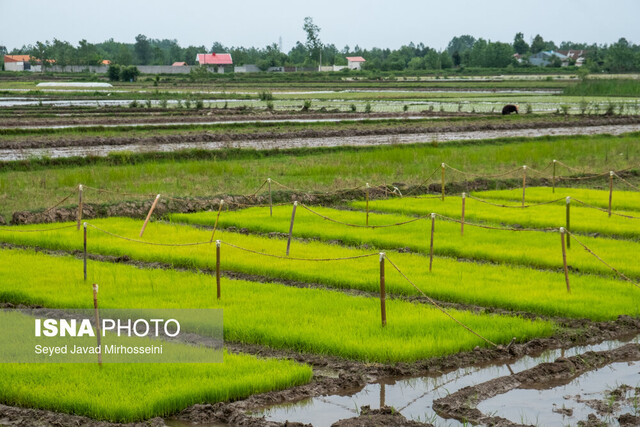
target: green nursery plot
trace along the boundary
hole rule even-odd
[[[380,324],[380,301],[375,298],[350,296],[334,291],[288,287],[275,284],[230,280],[222,280],[223,296],[218,302],[215,295],[215,279],[209,275],[169,270],[145,270],[131,266],[97,262],[91,262],[89,281],[85,283],[81,275],[82,261],[69,257],[52,257],[27,251],[2,251],[0,265],[4,273],[18,265],[39,265],[45,268],[34,272],[25,269],[0,283],[0,299],[17,303],[36,303],[51,307],[67,307],[90,308],[92,304],[91,282],[100,282],[101,308],[222,308],[224,312],[224,335],[227,340],[268,345],[273,347],[340,356],[359,360],[384,362],[411,361],[473,349],[484,342],[468,332],[433,307],[396,300],[387,302],[388,326],[383,329]],[[551,324],[503,316],[479,315],[461,311],[451,311],[453,316],[493,341],[507,343],[514,335],[522,340],[537,336],[549,335],[552,331]],[[52,279],[46,271],[57,271],[56,277]],[[28,289],[21,286],[27,281],[32,284]]]
[[[563,274],[520,267],[462,262],[450,258],[436,257],[433,272],[428,274],[428,259],[419,254],[403,254],[393,252],[388,256],[431,297],[443,300],[533,312],[555,316],[599,319],[613,319],[622,313],[636,316],[640,311],[640,290],[627,282],[596,276],[572,274],[572,293],[567,295]],[[273,278],[323,284],[330,287],[351,288],[374,292],[379,291],[379,263],[376,251],[352,249],[318,242],[305,243],[294,241],[292,245],[292,256],[307,258],[331,258],[359,256],[373,253],[372,257],[330,262],[312,262],[266,257],[245,252],[223,244],[221,252],[222,269]],[[152,262],[160,261],[174,266],[205,269],[215,269],[215,245],[168,247],[148,245],[118,239],[89,228],[89,252],[130,257],[134,259]],[[0,240],[55,249],[77,250],[82,248],[82,233],[72,228],[42,233],[1,232]],[[152,242],[193,242],[209,240],[212,232],[182,225],[151,223],[145,233],[145,240]],[[265,253],[283,256],[286,244],[284,240],[220,231],[215,236],[223,241]],[[141,221],[119,218],[92,221],[98,226],[131,238],[137,238]],[[392,294],[415,295],[421,294],[388,266],[386,275],[387,291]],[[186,291],[175,297],[176,304],[190,300],[190,292]],[[58,295],[60,303],[72,304],[76,296]],[[213,296],[214,292],[210,287],[213,279],[209,278],[206,294]],[[6,296],[19,301],[19,295],[14,291]],[[79,278],[83,271],[75,266],[74,276]],[[154,290],[155,284],[149,279],[145,287]],[[20,230],[35,229],[39,226],[16,227]],[[131,293],[131,299],[137,298],[139,294]]]
[[[497,207],[467,197],[465,203],[465,221],[475,223],[486,223],[495,225],[518,226],[529,228],[558,228],[566,225],[566,200],[562,199],[556,203],[531,207],[522,209]],[[640,216],[638,212],[618,211],[616,213],[634,216],[638,216],[638,220],[615,215],[609,218],[607,213],[596,209],[586,208],[574,201],[571,205],[570,210],[571,223],[570,228],[572,232],[581,233],[597,233],[622,237],[632,239],[640,239]],[[452,218],[461,219],[462,197],[446,197],[444,201],[437,198],[409,198],[370,201],[369,208],[374,211],[423,216],[430,212],[434,212]],[[357,201],[349,205],[361,210],[366,210],[366,202]],[[511,207],[518,205],[510,202]],[[478,197],[482,197],[482,193],[477,193]]]
[[[2,383],[0,390],[0,402],[9,405],[37,408],[70,413],[113,422],[131,422],[159,416],[168,416],[196,403],[213,403],[245,398],[253,394],[284,389],[310,382],[312,375],[312,368],[286,360],[261,360],[249,355],[224,354],[224,364],[104,364],[101,369],[95,364],[0,364],[0,376]]]
[[[436,219],[434,251],[438,255],[550,269],[562,269],[560,234],[556,232],[524,232],[484,229],[476,227],[466,226],[464,236],[460,236],[460,225],[454,222]],[[326,220],[298,206],[293,233],[296,237],[317,238],[327,241],[338,240],[350,245],[371,245],[377,248],[388,249],[408,248],[423,253],[429,253],[431,219],[423,219],[402,226],[372,229],[351,227]],[[279,232],[288,233],[292,209],[289,205],[273,208],[273,217],[269,217],[269,208],[252,208],[220,215],[220,227],[233,226],[261,232]],[[640,277],[640,266],[636,261],[640,248],[640,243],[628,241],[580,236],[580,240],[613,266],[634,277]],[[571,268],[584,272],[610,275],[612,271],[574,242],[567,258]],[[332,219],[354,224],[365,225],[365,211],[347,211],[313,206],[313,210]],[[215,221],[216,212],[203,212],[191,214],[171,214],[171,220],[194,224],[212,225]],[[382,225],[399,223],[415,219],[415,216],[369,213],[369,225]]]
[[[608,209],[609,190],[601,190],[578,188],[566,188],[556,187],[555,192],[549,187],[530,187],[526,189],[526,203],[539,203],[569,196],[591,205],[599,207],[603,209]],[[615,189],[612,195],[612,211],[640,211],[640,192],[636,191],[626,191]],[[501,201],[493,203],[508,204],[517,204],[521,202],[522,198],[522,189],[513,189],[511,190],[502,190],[475,192],[472,194],[479,198]],[[640,216],[636,213],[630,213],[635,216]],[[577,202],[574,206],[578,206]]]

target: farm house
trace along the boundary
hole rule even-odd
[[[363,57],[359,56],[357,57],[346,57],[346,58],[348,62],[348,68],[352,70],[360,70],[361,68],[362,63],[366,62],[366,61]]]
[[[209,67],[213,67],[215,71],[222,74],[225,70],[225,66],[232,66],[233,64],[231,54],[227,53],[214,53],[208,54],[204,53],[202,54],[197,54],[196,60],[199,65],[203,65]]]

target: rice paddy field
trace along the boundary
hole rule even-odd
[[[217,309],[223,312],[223,363],[37,363],[0,363],[0,424],[40,421],[47,425],[99,425],[141,422],[156,425],[285,425],[286,421],[330,425],[347,413],[368,425],[372,422],[356,396],[375,385],[380,389],[380,402],[367,402],[373,409],[394,406],[377,425],[400,425],[397,416],[426,425],[464,425],[466,419],[435,406],[435,385],[446,378],[452,393],[465,385],[465,373],[452,383],[447,375],[479,366],[517,376],[520,364],[550,362],[545,354],[586,354],[587,344],[613,358],[615,345],[637,347],[640,330],[640,148],[637,131],[615,131],[622,126],[635,126],[639,99],[602,84],[584,89],[571,77],[487,80],[302,81],[287,86],[282,82],[179,83],[156,90],[146,82],[116,85],[110,93],[119,106],[105,106],[105,93],[37,89],[34,81],[4,80],[0,79],[0,155],[44,146],[57,151],[79,146],[112,147],[134,140],[152,149],[99,156],[24,157],[0,162],[0,322],[29,328],[38,312],[81,309],[126,309],[133,314],[149,309]],[[249,146],[163,151],[161,143],[235,138],[292,140],[281,149]],[[206,332],[211,318],[184,324],[184,338],[159,340],[187,354],[212,351],[214,337]],[[508,132],[527,128],[534,136],[432,140],[393,143],[397,135],[483,131]],[[384,386],[406,381],[420,397],[402,393],[385,402]],[[340,138],[335,146],[321,148],[296,144],[300,138]],[[390,137],[389,144],[350,145],[352,135]],[[613,132],[558,135],[548,129],[597,127]],[[501,117],[498,113],[507,102],[529,107],[518,117]],[[421,414],[406,409],[426,395],[432,400]],[[540,387],[554,387],[552,367]],[[334,403],[337,396],[353,398],[354,406]],[[3,343],[26,341],[16,330]],[[184,100],[203,102],[198,108],[184,106]],[[498,378],[495,372],[469,386]],[[267,124],[266,113],[283,120]],[[256,97],[271,94],[270,105]],[[522,164],[530,169],[523,184]],[[307,100],[312,112],[299,111]]]

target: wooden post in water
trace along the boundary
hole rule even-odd
[[[527,166],[525,165],[523,165],[523,174],[522,193],[522,205],[524,208],[525,204],[525,198],[526,180],[526,172]]]
[[[216,240],[216,273],[217,295],[217,299],[220,300],[221,296],[220,272],[220,268],[221,246],[221,242],[220,240]]]
[[[100,319],[99,315],[97,295],[98,293],[98,287],[97,283],[92,285],[93,289],[94,313],[95,317],[97,342],[99,350],[98,357],[98,363],[101,368],[102,366],[102,357],[101,336]]]
[[[464,191],[462,194],[462,200],[461,219],[461,236],[463,236],[464,232],[465,211],[465,209],[466,194]]]
[[[441,200],[444,201],[445,197],[445,163],[441,163]]]
[[[613,184],[613,180],[614,172],[610,170],[609,177],[610,175],[609,184],[609,197],[608,212],[608,216],[611,217],[612,211],[612,200]]]
[[[152,214],[156,207],[161,195],[159,194],[158,193],[148,213],[141,229],[139,237],[142,237],[148,223]]]
[[[77,230],[80,230],[81,222],[82,218],[83,204],[83,185],[79,183],[78,190],[78,202],[77,223]]]
[[[570,232],[570,207],[571,197],[566,197],[566,230]],[[566,240],[567,249],[570,249],[570,243],[571,239],[570,238]]]
[[[269,178],[267,179],[268,185],[269,198],[270,214],[271,218],[273,213],[272,210],[273,207],[272,202],[272,197],[271,182],[271,178]]]
[[[370,197],[369,190],[370,188],[369,183],[366,183],[366,224],[368,227],[369,223],[369,201]]]
[[[293,206],[292,214],[291,218],[290,227],[287,245],[286,250],[286,255],[289,256],[291,240],[292,238],[292,234],[294,223],[295,216],[297,205],[297,201],[294,201]]]
[[[556,173],[556,164],[557,162],[555,158],[553,161],[553,166],[552,185],[552,192],[555,193],[555,189]]]
[[[220,201],[219,208],[213,230],[212,235],[210,241],[210,243],[212,243],[214,239],[215,233],[216,232],[222,208],[224,204],[224,200],[221,199]]]
[[[431,213],[431,217],[432,221],[431,223],[430,244],[430,253],[429,268],[429,272],[433,271],[432,270],[433,255],[434,237],[435,221],[436,215],[435,213]]]
[[[386,316],[386,300],[385,277],[385,253],[381,251],[380,256],[380,292],[381,312],[381,316],[382,326],[385,327],[387,323]]]
[[[564,227],[560,227],[561,243],[562,249],[563,265],[567,290],[568,293],[571,293],[568,273],[568,269],[566,257],[565,240],[565,231]]]
[[[84,279],[86,282],[87,278],[87,224],[85,221],[83,225],[84,229],[84,241],[83,264]]]

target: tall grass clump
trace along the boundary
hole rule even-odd
[[[636,96],[640,96],[640,81],[632,79],[585,79],[575,84],[565,87],[562,94],[569,96],[618,96],[623,97]]]

